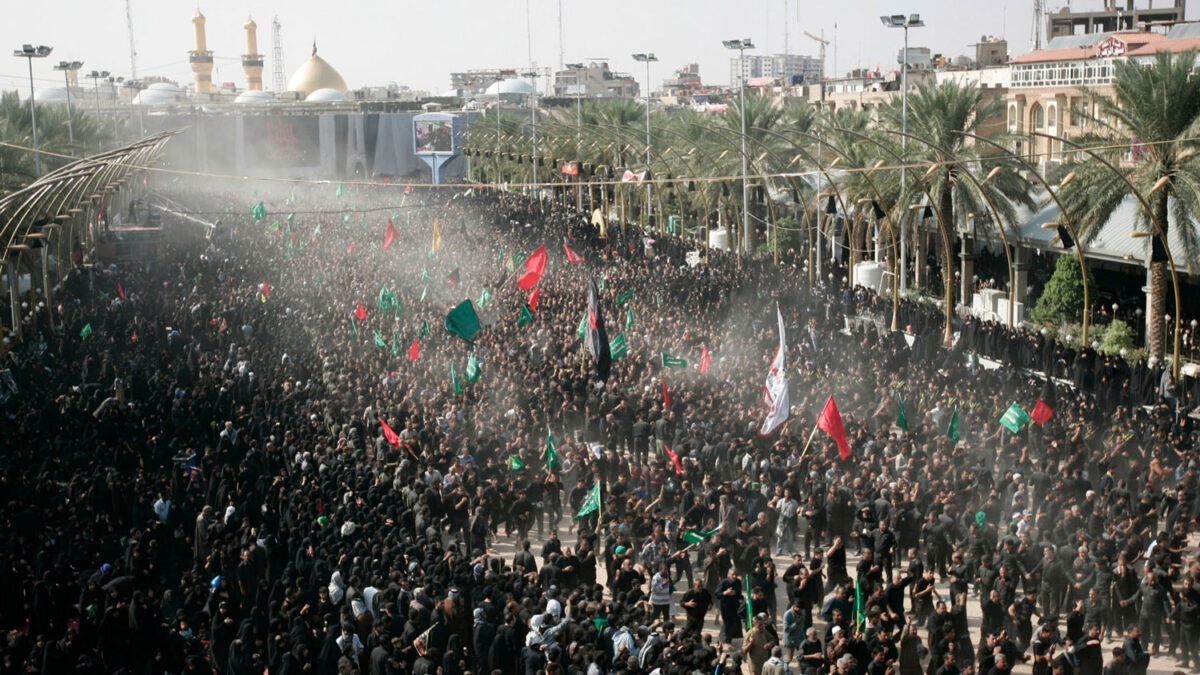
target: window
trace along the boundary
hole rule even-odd
[[[1034,128],[1041,131],[1044,127],[1045,121],[1045,116],[1044,109],[1039,105],[1035,105],[1034,110]]]

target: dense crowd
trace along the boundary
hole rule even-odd
[[[6,344],[1,454],[0,673],[305,673],[564,675],[718,673],[880,675],[1005,675],[1022,662],[1036,675],[1144,673],[1154,651],[1172,651],[1184,667],[1200,667],[1200,559],[1192,543],[1200,501],[1192,382],[1170,382],[1161,366],[1069,349],[1040,333],[967,320],[955,345],[942,346],[939,310],[905,301],[897,310],[910,338],[853,318],[891,315],[887,301],[860,289],[813,286],[799,270],[713,251],[688,261],[685,241],[629,226],[598,229],[589,216],[514,195],[475,191],[400,195],[399,187],[277,196],[250,218],[246,196],[217,191],[175,196],[199,211],[229,211],[208,238],[176,233],[158,259],[121,267],[77,264],[53,311],[28,316],[24,339]],[[762,384],[777,343],[776,306],[786,324],[792,416],[780,431],[762,437]],[[589,281],[596,281],[610,338],[623,333],[628,349],[602,381],[581,336]],[[846,460],[814,422],[831,394],[841,411],[851,451]],[[472,299],[484,328],[468,342],[442,328],[447,310]],[[541,244],[550,258],[534,297],[516,284],[524,258]],[[1029,410],[1039,397],[1053,412],[1013,433],[996,422],[1014,402]],[[384,246],[384,221],[393,222],[397,237]],[[977,354],[1003,362],[998,369],[980,367]],[[972,603],[982,619],[976,629],[966,619]],[[563,242],[584,259],[569,263]]]

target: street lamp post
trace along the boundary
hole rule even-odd
[[[108,71],[99,71],[93,70],[86,76],[93,80],[95,97],[96,109],[97,128],[99,128],[101,111],[98,85],[101,80],[106,78],[110,75]],[[98,149],[102,152],[102,142],[97,135]]]
[[[748,49],[754,49],[754,44],[750,38],[726,40],[722,44],[728,49],[739,51],[739,102],[741,123],[742,193],[743,208],[742,219],[742,248],[748,255],[750,245],[748,187],[747,177],[748,171],[748,160],[746,146],[745,87],[745,80],[744,51]]]
[[[32,66],[32,58],[47,58],[54,48],[43,45],[35,46],[28,44],[24,44],[21,49],[14,50],[13,55],[20,58],[26,58],[28,62],[30,89],[30,97],[29,101],[31,114],[33,145],[36,177],[40,178],[42,173],[41,168],[38,136],[36,110],[34,98],[34,84]]]
[[[880,16],[881,21],[885,26],[893,28],[902,28],[904,35],[904,45],[901,58],[902,66],[901,78],[902,100],[902,133],[907,135],[907,120],[908,116],[907,95],[907,66],[908,28],[917,28],[925,26],[919,14],[912,14],[907,17],[901,14],[886,16]],[[899,256],[901,287],[902,292],[906,292],[907,288],[907,218],[902,218]],[[901,167],[901,185],[905,184],[905,175],[907,136],[901,136],[901,154],[905,161]]]
[[[635,61],[645,63],[646,71],[645,121],[646,127],[646,157],[647,171],[650,171],[651,157],[650,116],[650,97],[651,93],[650,64],[659,60],[653,53],[638,53],[631,56]],[[645,226],[650,227],[652,208],[652,189],[653,175],[646,185],[646,206],[645,211],[647,215]]]
[[[69,142],[73,145],[74,141],[70,89],[71,85],[70,76],[70,72],[77,72],[84,64],[79,61],[61,61],[53,69],[64,72],[64,80],[67,99],[68,124]]]

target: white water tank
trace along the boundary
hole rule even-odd
[[[875,291],[879,292],[883,276],[886,271],[886,264],[881,262],[869,261],[865,261],[857,264],[854,269],[854,283]]]

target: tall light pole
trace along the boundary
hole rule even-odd
[[[742,217],[742,250],[749,254],[750,241],[748,191],[748,159],[746,147],[745,87],[745,72],[744,51],[748,49],[754,49],[754,44],[750,38],[726,40],[722,44],[728,49],[739,51],[739,102],[741,120],[742,198],[743,210]]]
[[[34,98],[34,85],[32,63],[32,58],[45,58],[52,52],[53,48],[45,45],[34,46],[29,44],[24,44],[21,49],[14,50],[13,55],[20,58],[26,58],[28,62],[30,87],[30,96],[29,100],[32,122],[32,130],[36,177],[40,178],[42,173],[41,168],[37,127],[36,108]]]
[[[82,67],[83,63],[79,61],[61,61],[53,69],[64,72],[64,80],[67,99],[69,142],[73,145],[74,141],[71,102],[70,94],[71,82],[70,73],[79,71]]]
[[[110,76],[108,71],[99,71],[93,70],[86,76],[93,80],[95,97],[96,109],[97,129],[99,129],[101,112],[98,85],[100,81],[105,79]],[[97,135],[98,149],[102,152],[102,142]]]
[[[530,98],[532,133],[531,160],[532,176],[533,188],[535,192],[535,196],[540,204],[542,199],[540,198],[541,192],[538,184],[537,129],[537,101],[536,80],[538,73],[532,70],[522,75],[528,78],[531,85]]]
[[[901,77],[902,101],[902,134],[907,134],[907,120],[908,116],[907,95],[907,68],[908,28],[917,28],[925,26],[918,13],[906,16],[902,14],[895,14],[880,17],[882,23],[889,28],[903,28],[904,40],[904,45],[901,57],[902,68]],[[899,254],[901,292],[907,292],[907,218],[901,218],[901,227],[900,250]],[[905,173],[907,136],[901,136],[902,146],[901,153],[905,161],[901,168],[901,185],[905,185]]]
[[[638,53],[632,55],[633,59],[638,62],[645,63],[646,71],[645,121],[646,129],[646,157],[647,171],[650,171],[651,159],[650,112],[651,83],[650,78],[650,63],[658,61],[654,53]],[[651,227],[652,201],[652,180],[646,183],[646,203],[645,212],[647,213],[646,226]],[[654,177],[651,172],[651,180]]]

